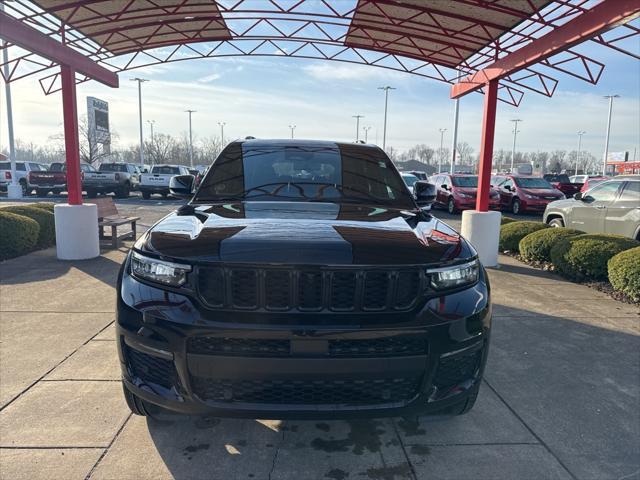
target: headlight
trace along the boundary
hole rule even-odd
[[[526,194],[525,192],[524,196],[525,198],[532,199],[537,199],[538,197],[534,195]]]
[[[191,266],[164,261],[144,256],[133,251],[131,259],[131,267],[134,275],[147,280],[171,286],[178,287],[184,284],[187,278],[187,273],[191,271]]]
[[[430,286],[436,290],[445,290],[475,283],[479,277],[479,264],[477,260],[454,266],[441,268],[427,269],[427,273],[430,278]]]
[[[458,193],[458,195],[462,198],[471,198],[471,195],[470,195],[463,193]]]

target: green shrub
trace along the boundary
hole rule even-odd
[[[549,228],[549,226],[541,222],[525,221],[515,221],[501,226],[499,242],[499,249],[502,251],[518,252],[519,244],[520,240],[529,234],[542,229]]]
[[[3,208],[0,212],[0,260],[4,260],[22,255],[32,250],[35,246],[38,239],[39,227],[37,222],[30,218],[5,211]]]
[[[501,218],[501,225],[503,225],[515,222],[518,220],[509,217],[503,216]]]
[[[585,234],[561,239],[551,248],[550,257],[557,272],[570,279],[579,281],[588,280],[607,280],[607,262],[616,254],[640,245],[638,241],[618,235],[602,234]]]
[[[24,216],[28,217],[36,221],[39,226],[39,233],[36,248],[46,248],[55,244],[55,227],[54,214],[44,209],[28,205],[21,206],[11,206],[3,208],[2,211]]]
[[[621,252],[612,257],[608,262],[608,277],[610,282],[614,289],[623,292],[635,301],[640,303],[640,247],[636,247]]]
[[[49,211],[50,213],[54,213],[54,208],[55,204],[50,202],[36,202],[38,203],[28,204],[28,206],[33,207],[40,208]]]
[[[561,239],[568,237],[584,234],[586,232],[568,228],[549,228],[536,231],[524,237],[519,243],[519,249],[520,253],[525,260],[546,262],[550,262],[550,249]]]

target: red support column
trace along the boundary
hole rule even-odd
[[[80,167],[79,140],[78,128],[75,71],[70,67],[65,65],[61,65],[61,76],[63,107],[65,146],[66,154],[66,168],[68,199],[69,205],[82,205],[82,189]]]
[[[482,212],[488,211],[490,192],[490,179],[491,175],[496,113],[498,84],[498,80],[491,80],[485,86],[482,134],[479,159],[478,188],[476,203],[476,210]]]

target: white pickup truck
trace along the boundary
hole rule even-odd
[[[34,187],[29,181],[29,173],[36,171],[47,171],[47,166],[43,164],[35,162],[16,162],[16,174],[17,180],[21,187],[23,196],[30,194]],[[0,154],[0,191],[7,191],[8,186],[12,180],[11,165],[4,155]]]
[[[141,174],[140,179],[139,189],[142,193],[143,199],[149,199],[153,193],[160,194],[164,197],[168,197],[170,179],[177,175],[188,175],[189,171],[186,166],[174,165],[156,165],[152,167],[150,174]]]
[[[113,192],[117,198],[127,198],[131,191],[138,188],[140,173],[138,166],[134,164],[126,163],[102,163],[97,172],[85,173],[83,179],[83,188],[87,193],[88,197],[95,198],[98,193],[106,193]]]

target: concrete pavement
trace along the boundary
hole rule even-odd
[[[123,248],[86,262],[58,262],[52,248],[0,264],[0,478],[5,479],[274,479],[536,479],[640,479],[640,312],[637,307],[616,302],[600,292],[564,281],[551,274],[535,270],[503,256],[501,268],[490,271],[495,306],[492,345],[484,383],[475,409],[466,416],[425,418],[417,422],[402,418],[358,421],[281,421],[236,420],[165,415],[156,421],[130,415],[121,394],[113,328],[114,285],[118,267],[126,252]],[[167,209],[147,213],[150,224]]]

